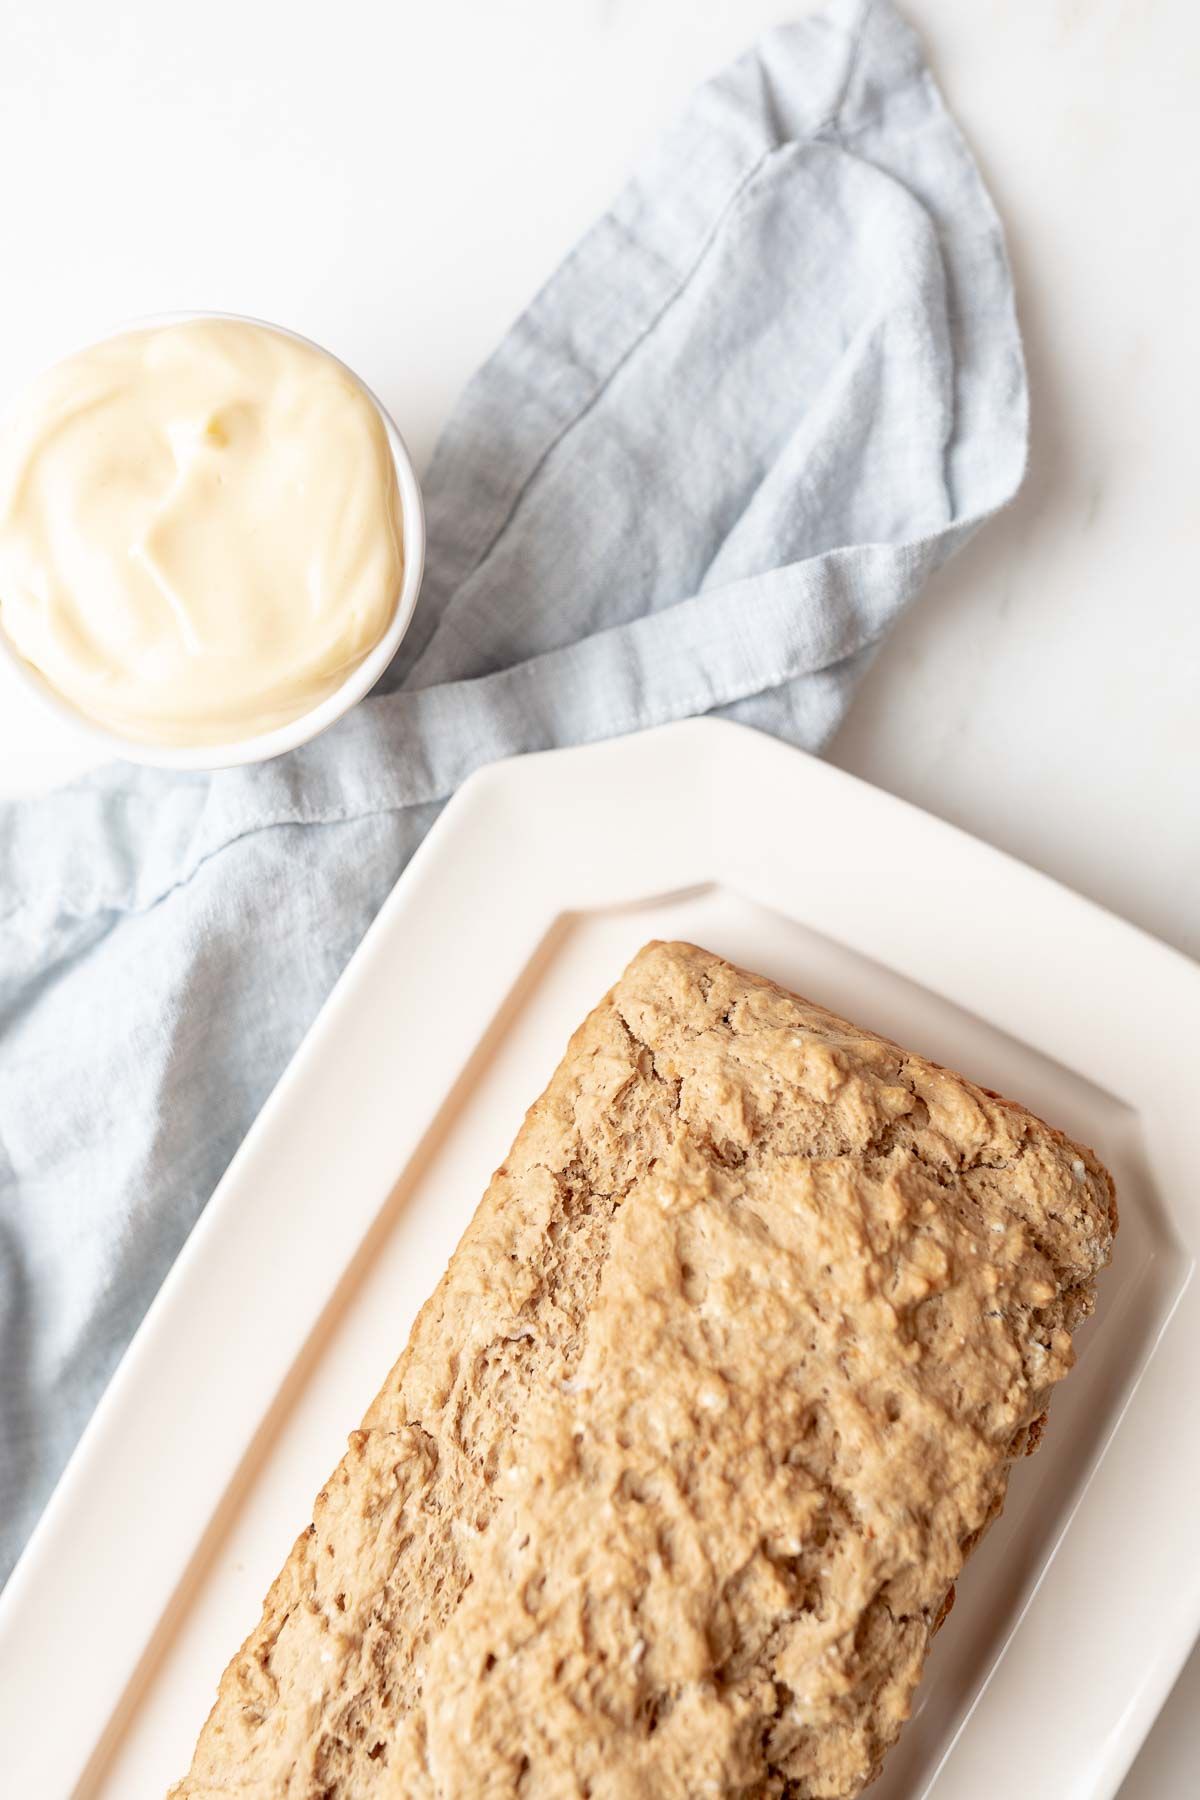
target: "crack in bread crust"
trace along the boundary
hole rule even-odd
[[[435,1796],[687,1800],[696,1795],[852,1800],[873,1778],[908,1713],[930,1640],[947,1615],[964,1559],[1002,1506],[1012,1458],[1034,1448],[1117,1227],[1111,1180],[1092,1154],[1012,1104],[691,945],[648,945],[583,1025],[486,1193],[447,1270],[268,1597],[260,1624],[230,1665],[177,1800],[435,1800]]]

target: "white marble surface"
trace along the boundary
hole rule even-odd
[[[0,16],[0,163],[7,170],[0,403],[34,367],[126,316],[208,305],[279,319],[335,348],[383,395],[422,461],[459,386],[615,187],[632,158],[701,75],[741,48],[759,25],[795,10],[767,0],[470,0],[382,5],[368,0],[206,0],[205,6],[10,0]],[[1034,451],[1023,495],[939,579],[879,658],[833,751],[836,761],[1023,857],[1194,955],[1200,954],[1200,618],[1193,439],[1200,410],[1194,101],[1200,82],[1200,14],[1181,0],[907,0],[938,73],[979,155],[1009,228],[1033,387]],[[1200,1767],[1200,1654],[1196,1655],[1122,1792],[1124,1800],[1184,1800]],[[0,679],[0,792],[36,791],[85,765],[9,680]]]

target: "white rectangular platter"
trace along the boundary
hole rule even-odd
[[[1018,1739],[1023,1800],[1101,1800],[1113,1794],[1200,1628],[1200,1444],[1190,1400],[1200,1376],[1200,1304],[1190,1279],[1200,1241],[1200,1115],[1194,1021],[1200,1014],[1200,968],[1000,853],[818,761],[730,723],[697,721],[585,749],[524,758],[478,773],[451,803],[396,888],[219,1187],[128,1352],[0,1604],[0,1723],[5,1791],[34,1800],[150,1800],[185,1770],[224,1663],[257,1618],[261,1599],[496,1167],[574,1027],[647,938],[680,935],[721,953],[1022,1101],[1097,1149],[1116,1175],[1123,1214],[1117,1253],[1039,1456],[1015,1470],[1007,1510],[966,1571],[953,1617],[934,1649],[915,1713],[875,1790],[881,1800],[1009,1800]]]

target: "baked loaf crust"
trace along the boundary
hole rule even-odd
[[[228,1667],[178,1800],[500,1799],[691,1800],[702,1795],[848,1800],[869,1784],[900,1727],[965,1557],[1002,1505],[1011,1459],[1034,1444],[1117,1226],[1112,1181],[1092,1155],[1020,1108],[688,944],[648,944],[582,1027],[490,1185],[440,1284],[268,1596],[260,1623]]]

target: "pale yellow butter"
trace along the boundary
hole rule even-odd
[[[36,381],[7,420],[0,441],[0,625],[17,651],[77,710],[125,737],[168,745],[221,743],[257,735],[301,716],[335,689],[382,638],[397,605],[404,564],[395,468],[381,416],[364,389],[333,358],[283,333],[239,320],[196,320],[113,337],[55,366]]]

